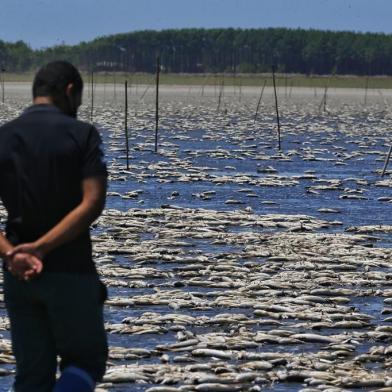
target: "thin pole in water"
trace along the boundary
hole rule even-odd
[[[87,72],[86,79],[87,77],[87,89],[86,87],[87,93],[87,97],[90,98],[90,91],[91,93],[90,84],[90,76],[91,76],[90,72]]]
[[[263,86],[260,94],[256,109],[254,119],[254,124],[256,121],[257,117],[263,94],[267,81],[265,79],[263,85]]]
[[[325,85],[324,90],[323,96],[319,106],[319,113],[321,113],[321,109],[323,108],[323,112],[326,112],[327,98],[328,85]]]
[[[367,76],[366,81],[365,88],[364,101],[364,105],[367,106],[367,102],[368,88],[369,80],[369,76]]]
[[[93,122],[93,118],[94,104],[94,73],[92,70],[91,75],[91,106],[90,121]]]
[[[331,80],[334,75],[335,74],[332,74],[329,76],[328,83],[325,85],[323,98],[320,104],[319,111],[320,112],[321,112],[321,108],[323,105],[323,112],[326,112],[327,110],[326,105],[327,107],[327,94],[329,86],[330,86]]]
[[[281,150],[281,141],[280,126],[280,122],[278,104],[277,94],[276,87],[275,72],[275,68],[273,65],[272,69],[273,85],[274,89],[275,103],[276,114],[278,130],[278,148],[280,152]]]
[[[106,101],[106,85],[107,73],[105,70],[104,78],[103,93],[103,100],[105,104]]]
[[[125,143],[126,141],[126,160],[127,170],[129,170],[129,149],[128,130],[128,83],[126,79],[125,84],[125,101],[124,118],[125,138],[126,138]]]
[[[389,149],[388,153],[386,157],[384,165],[381,176],[382,177],[384,176],[390,159],[392,151],[392,144]]]
[[[147,85],[147,86],[144,91],[140,98],[139,99],[141,102],[145,96],[150,88],[151,86],[152,85]]]
[[[224,79],[222,79],[221,86],[219,93],[218,101],[217,112],[219,112],[222,100],[222,98],[224,90]]]
[[[158,136],[159,116],[159,86],[160,66],[160,58],[161,57],[157,56],[156,61],[156,99],[155,106],[156,110],[155,117],[155,153],[157,153],[158,149]]]
[[[2,102],[4,105],[5,101],[5,79],[4,72],[5,74],[5,70],[2,66],[1,70],[1,74],[2,78],[1,77],[2,93]]]
[[[117,101],[116,84],[116,74],[114,70],[113,75],[113,95],[114,103],[118,102]]]
[[[286,73],[285,75],[285,98],[287,98],[288,86],[288,77]]]
[[[204,94],[205,84],[206,84],[208,76],[204,77],[204,78],[202,82],[201,91],[201,95],[203,98]]]

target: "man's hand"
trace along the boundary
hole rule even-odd
[[[33,278],[42,272],[43,266],[42,261],[44,254],[39,249],[35,243],[27,243],[15,246],[12,250],[6,253],[7,258],[8,270],[14,275],[20,279],[27,280]]]
[[[41,260],[34,255],[27,253],[22,253],[18,252],[7,258],[7,265],[8,269],[12,274],[20,279],[28,281],[38,275],[42,272],[43,265]]]
[[[26,243],[18,245],[17,245],[10,251],[6,253],[6,256],[11,258],[17,254],[20,253],[24,253],[32,255],[41,260],[43,259],[44,255],[44,253],[35,242],[30,242],[32,243]]]

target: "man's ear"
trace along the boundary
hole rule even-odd
[[[82,92],[78,92],[75,90],[75,86],[73,83],[69,83],[66,87],[65,91],[66,95],[71,101],[75,108],[76,110],[82,103]]]
[[[73,96],[74,90],[74,85],[73,83],[69,83],[66,87],[66,90],[65,91],[67,96]]]

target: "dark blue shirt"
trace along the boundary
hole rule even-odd
[[[75,119],[62,113],[59,109],[51,105],[34,105],[29,108],[18,118],[0,127],[0,197],[8,213],[6,232],[8,240],[15,245],[36,240],[52,228],[82,201],[82,180],[89,177],[106,176],[107,172],[101,148],[101,140],[97,130],[92,125]],[[49,272],[94,273],[95,267],[92,258],[91,242],[89,230],[75,239],[53,250],[44,259],[44,270]]]

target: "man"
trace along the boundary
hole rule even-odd
[[[20,117],[0,127],[0,196],[8,214],[5,237],[0,234],[0,254],[4,260],[4,287],[5,301],[11,324],[11,334],[13,350],[16,360],[16,374],[13,390],[17,392],[85,392],[94,390],[96,382],[103,378],[107,356],[107,344],[103,321],[103,303],[106,297],[106,289],[99,279],[93,262],[89,226],[101,213],[105,202],[107,173],[100,147],[101,141],[97,131],[92,125],[76,120],[76,114],[81,102],[83,84],[80,74],[69,62],[55,61],[39,69],[33,84],[33,105],[23,112]],[[60,359],[61,376],[56,383],[57,355]]]

